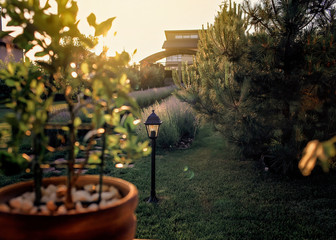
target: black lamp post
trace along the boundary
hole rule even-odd
[[[149,199],[148,197],[148,202],[152,203],[156,203],[158,202],[158,198],[156,197],[155,186],[155,155],[156,143],[156,139],[158,136],[160,126],[162,122],[159,117],[155,114],[153,109],[151,114],[147,119],[145,123],[146,129],[148,136],[152,141],[151,165],[151,191]]]

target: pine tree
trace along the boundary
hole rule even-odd
[[[231,2],[222,5],[213,25],[208,25],[206,30],[204,27],[200,33],[199,50],[196,56],[194,63],[191,67],[186,67],[182,74],[182,79],[178,79],[176,74],[174,78],[176,83],[182,90],[177,94],[182,100],[190,103],[198,113],[207,119],[212,121],[217,130],[221,132],[228,141],[238,147],[243,156],[248,157],[259,155],[264,144],[262,140],[269,132],[256,121],[256,117],[251,106],[252,103],[249,98],[249,80],[247,68],[248,37],[247,32],[247,20],[244,15],[241,6]]]
[[[335,55],[335,49],[332,44],[334,19],[333,10],[334,0],[317,1],[313,0],[307,1],[291,0],[264,0],[253,8],[249,3],[245,2],[246,10],[250,18],[249,24],[255,27],[256,32],[251,37],[252,42],[249,54],[249,58],[253,65],[253,73],[251,77],[251,98],[256,99],[263,97],[264,101],[258,114],[262,118],[270,118],[266,123],[272,130],[270,142],[267,153],[272,156],[269,164],[272,168],[285,173],[297,169],[297,163],[303,148],[308,141],[313,138],[321,139],[330,137],[330,133],[335,131],[335,108],[332,103],[335,99],[335,66],[331,66]]]
[[[253,157],[264,160],[275,171],[287,173],[297,169],[297,162],[304,147],[308,141],[314,138],[321,140],[327,139],[336,134],[336,78],[335,74],[336,68],[334,40],[336,36],[334,0],[317,1],[313,0],[304,1],[294,0],[265,0],[253,7],[246,1],[244,5],[244,13],[240,5],[224,3],[215,19],[214,24],[200,32],[199,50],[192,67],[185,67],[181,79],[175,79],[176,84],[183,90],[179,92],[180,98],[192,104],[199,113],[211,120],[228,141],[236,145],[245,158]],[[250,29],[250,34],[246,33]]]

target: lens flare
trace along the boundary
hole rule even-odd
[[[73,78],[77,78],[78,76],[78,74],[77,73],[73,71],[71,74],[71,75]]]
[[[117,168],[123,168],[125,166],[121,163],[118,163],[114,166]]]

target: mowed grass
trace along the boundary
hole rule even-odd
[[[149,204],[143,200],[150,195],[150,158],[143,159],[137,162],[133,169],[113,170],[113,175],[131,181],[138,187],[140,201],[136,213],[138,222],[136,238],[149,239],[270,239],[336,239],[336,230],[335,226],[336,214],[336,178],[332,174],[322,175],[317,175],[307,178],[292,179],[278,176],[261,171],[254,161],[242,161],[231,159],[229,151],[219,135],[212,132],[205,134],[203,129],[194,145],[191,149],[158,154],[157,158],[156,185],[157,196],[162,200],[157,204]]]
[[[106,169],[106,174],[127,180],[135,184],[139,191],[139,203],[136,211],[137,221],[137,229],[136,238],[145,239],[210,239],[292,239],[336,239],[336,230],[335,226],[336,214],[336,178],[334,173],[324,174],[316,174],[307,178],[302,177],[290,178],[278,176],[261,170],[255,161],[240,161],[231,157],[230,150],[219,134],[214,132],[209,128],[203,128],[199,133],[191,148],[186,150],[164,151],[158,150],[156,160],[156,186],[157,196],[162,200],[157,204],[149,204],[144,201],[150,194],[150,157],[137,160],[133,168],[121,169],[114,168],[111,163]],[[29,178],[27,174],[9,178],[0,176],[1,186]]]

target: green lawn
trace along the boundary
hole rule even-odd
[[[140,201],[137,211],[138,226],[136,238],[167,239],[291,239],[336,239],[336,230],[335,226],[336,214],[336,178],[330,175],[315,176],[308,178],[291,179],[277,177],[271,174],[260,171],[255,162],[232,160],[219,136],[207,137],[203,135],[202,141],[198,140],[191,149],[172,152],[157,156],[157,194],[162,200],[158,205],[145,203],[143,199],[149,195],[150,185],[150,158],[144,159],[137,162],[134,168],[123,170],[116,175],[134,183],[138,186],[140,194]]]
[[[260,170],[256,162],[248,161],[240,161],[232,159],[226,145],[217,134],[210,137],[213,133],[208,130],[202,130],[192,148],[185,150],[177,150],[169,152],[159,152],[157,156],[157,194],[162,200],[157,204],[149,204],[143,201],[150,194],[150,157],[138,160],[133,168],[125,169],[107,168],[107,174],[123,178],[134,183],[139,188],[139,203],[136,213],[138,222],[136,238],[148,239],[212,239],[336,239],[336,230],[335,226],[336,214],[336,177],[331,174],[316,174],[312,177],[291,179],[277,176]],[[1,178],[1,184],[7,184],[15,179]]]

